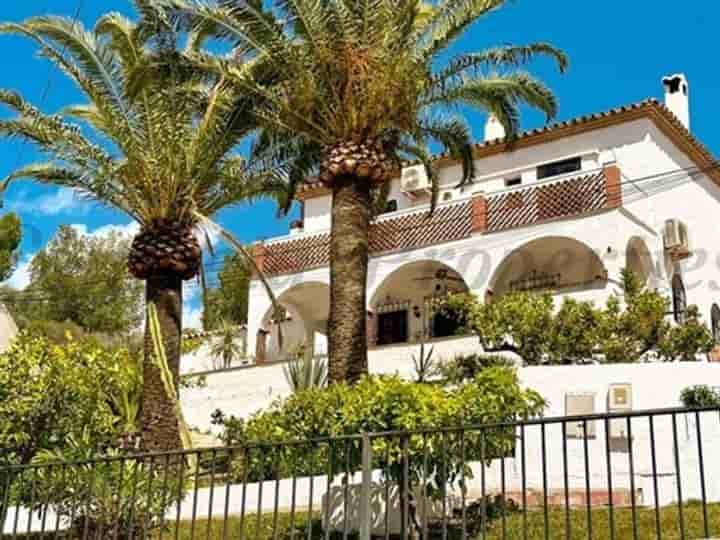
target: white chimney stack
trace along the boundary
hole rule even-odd
[[[507,136],[505,130],[503,126],[495,116],[491,114],[488,118],[485,125],[484,137],[484,141],[487,142],[492,141],[498,139],[503,139]]]
[[[679,73],[663,77],[662,81],[665,89],[665,105],[689,131],[690,128],[689,93],[689,88],[687,80],[684,74]]]

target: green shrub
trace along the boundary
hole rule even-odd
[[[497,355],[474,353],[475,354],[458,355],[454,359],[439,366],[440,374],[443,380],[450,384],[457,384],[474,379],[483,370],[494,367],[504,367],[508,368],[513,366],[514,361],[508,357]]]
[[[104,456],[107,460],[93,461],[97,456],[91,435],[87,432],[79,437],[71,437],[63,449],[42,451],[32,462],[41,466],[34,471],[32,482],[15,482],[26,487],[31,484],[35,500],[49,505],[60,517],[73,520],[72,525],[80,534],[87,534],[89,538],[140,538],[142,531],[149,532],[157,528],[168,508],[181,498],[190,484],[187,466],[184,474],[180,474],[180,462],[168,464],[165,460],[134,459],[130,455],[125,459],[116,459],[124,456],[119,449],[109,449]],[[79,463],[67,468],[52,465],[68,461]],[[27,494],[21,494],[23,499],[28,500]]]
[[[720,390],[711,387],[707,385],[696,385],[683,389],[680,395],[680,399],[685,407],[692,408],[713,407],[715,406],[720,407]]]
[[[537,392],[521,388],[514,370],[489,367],[470,380],[450,389],[439,386],[404,381],[397,377],[366,377],[356,385],[337,384],[325,389],[312,389],[297,393],[244,421],[216,413],[215,418],[225,426],[224,440],[230,444],[251,445],[276,441],[292,441],[398,430],[412,430],[505,422],[536,416],[542,412],[545,403]],[[456,483],[463,473],[469,476],[473,473],[464,463],[506,455],[515,447],[515,430],[506,428],[496,428],[488,431],[469,430],[462,435],[458,433],[421,434],[409,436],[406,441],[409,456],[410,486],[419,484],[427,464],[427,492],[436,495],[441,486]],[[357,471],[360,465],[360,442],[354,439],[348,442],[340,441],[333,446],[325,443],[261,447],[250,451],[247,457],[236,462],[235,475],[252,479],[286,477],[293,475],[339,473],[346,470]],[[397,482],[401,472],[402,440],[395,436],[373,438],[373,466],[382,470],[386,476]]]

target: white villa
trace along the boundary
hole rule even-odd
[[[708,324],[720,338],[720,301],[717,240],[720,229],[720,171],[714,157],[690,132],[689,86],[683,74],[663,78],[665,103],[652,99],[522,133],[512,144],[506,143],[502,126],[491,117],[485,127],[485,140],[474,147],[478,176],[472,184],[459,189],[460,165],[445,156],[438,156],[441,182],[440,202],[434,214],[429,214],[429,185],[421,167],[407,167],[392,183],[388,210],[372,224],[367,309],[371,361],[379,353],[428,339],[436,343],[436,349],[450,353],[478,347],[476,340],[458,340],[452,323],[431,309],[434,299],[451,291],[470,291],[488,300],[514,290],[550,290],[558,297],[568,295],[601,303],[618,288],[621,268],[627,267],[674,301],[672,317],[681,321],[687,304],[696,304]],[[259,364],[281,360],[301,345],[314,354],[325,354],[329,298],[329,241],[331,194],[322,184],[305,183],[299,197],[303,204],[302,220],[294,223],[289,235],[254,245],[255,258],[287,313],[286,321],[274,321],[270,300],[258,280],[251,281],[248,329],[248,354]],[[282,324],[284,341],[279,351],[276,325]]]

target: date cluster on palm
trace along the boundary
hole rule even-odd
[[[128,267],[131,274],[138,279],[146,279],[152,276],[172,274],[178,275],[185,280],[195,277],[199,272],[202,254],[200,245],[192,229],[185,225],[158,223],[153,226],[144,229],[133,240],[128,260]]]
[[[340,176],[352,176],[374,183],[383,183],[389,180],[392,172],[392,162],[387,154],[382,140],[366,139],[362,142],[346,141],[337,144],[329,148],[324,159],[321,164],[319,179],[326,185],[331,185],[334,179]]]

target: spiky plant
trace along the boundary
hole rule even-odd
[[[291,178],[295,184],[314,174],[332,190],[331,280],[329,334],[330,381],[356,380],[367,371],[366,288],[368,257],[368,234],[374,193],[397,173],[398,166],[405,160],[420,160],[432,180],[432,205],[438,194],[438,176],[431,159],[430,144],[437,143],[462,164],[461,183],[469,182],[475,174],[470,129],[458,113],[460,105],[494,114],[511,137],[519,130],[519,106],[523,103],[546,113],[548,120],[556,114],[557,104],[552,92],[538,80],[517,68],[539,55],[551,57],[563,71],[568,63],[564,54],[547,43],[502,47],[448,57],[448,48],[473,22],[503,5],[506,0],[326,0],[279,0],[274,2],[219,0],[153,0],[198,33],[227,39],[235,48],[230,56],[215,57],[206,51],[195,57],[201,69],[216,69],[241,92],[258,97],[257,115],[266,129],[257,146],[283,160],[292,155],[296,159]],[[274,84],[267,84],[269,72],[274,75]]]
[[[211,356],[222,359],[224,369],[231,367],[233,361],[242,357],[245,352],[243,345],[240,341],[241,337],[241,332],[239,326],[225,320],[222,320],[219,327],[211,339]]]
[[[220,79],[194,75],[181,68],[178,37],[157,12],[148,7],[146,0],[136,0],[136,6],[145,17],[142,26],[114,12],[102,17],[91,30],[67,18],[44,16],[0,25],[0,33],[25,35],[40,46],[40,55],[54,63],[82,92],[86,103],[67,107],[58,114],[45,114],[13,91],[0,90],[0,102],[16,114],[14,118],[0,120],[0,136],[18,138],[35,144],[48,161],[24,166],[11,174],[7,180],[24,178],[70,188],[79,194],[122,210],[142,226],[132,245],[127,268],[137,278],[146,281],[147,302],[155,306],[169,367],[177,386],[182,324],[182,281],[196,276],[202,256],[195,230],[202,216],[213,216],[219,209],[273,192],[282,182],[280,177],[250,166],[234,151],[241,140],[255,128],[250,111],[252,102],[236,93],[236,88]],[[146,330],[142,414],[143,444],[148,451],[180,447],[180,436],[172,401],[167,397],[157,365],[152,360],[154,354],[152,340]],[[170,69],[148,69],[161,59],[178,58],[177,62],[164,62]]]

